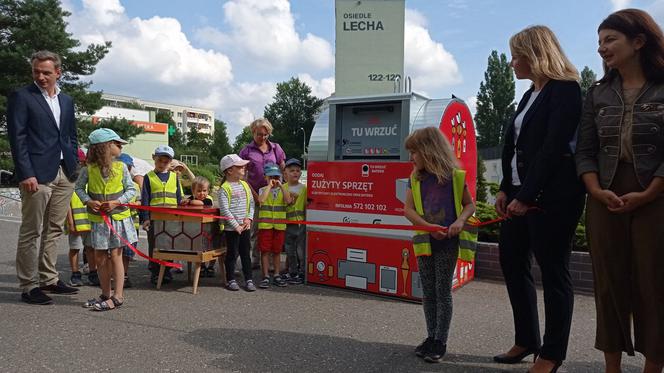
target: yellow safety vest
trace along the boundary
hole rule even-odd
[[[305,220],[306,203],[307,195],[307,191],[306,186],[303,185],[297,198],[294,203],[286,207],[286,219],[290,221],[301,221]],[[289,191],[289,186],[287,183],[285,186],[287,191]]]
[[[139,229],[140,225],[140,221],[138,211],[137,209],[130,209],[131,213],[131,216],[133,220],[135,229]],[[135,182],[133,182],[135,188],[136,188],[137,192],[134,197],[133,196],[129,203],[135,203],[140,200],[140,196],[141,190],[140,192],[139,185]]]
[[[250,186],[244,180],[239,180],[245,191],[247,204],[246,206],[247,216],[249,213],[252,194]],[[230,206],[230,202],[232,193],[231,184],[227,181],[223,181],[225,182],[221,185],[221,189],[227,194]],[[220,230],[224,230],[226,220],[220,218]],[[254,218],[249,216],[248,216],[250,218]],[[221,201],[218,202],[221,204]]]
[[[477,228],[472,226],[466,225],[459,235],[459,258],[466,261],[473,261],[477,243]],[[462,203],[465,184],[465,171],[454,169],[452,178],[455,209],[457,216],[461,214],[463,207]],[[429,232],[423,231],[416,231],[413,237],[413,245],[415,256],[431,256],[431,251],[430,236]],[[410,176],[413,199],[416,211],[420,216],[424,216],[420,185],[420,181],[413,175]]]
[[[177,193],[178,185],[177,174],[170,170],[168,179],[165,183],[161,181],[153,170],[147,173],[151,191],[149,205],[152,206],[156,206],[177,207]]]
[[[86,205],[82,203],[82,202],[76,193],[74,192],[71,199],[70,203],[74,224],[76,232],[85,232],[91,230],[91,226],[88,214]]]
[[[126,166],[122,162],[114,161],[112,165],[112,175],[105,181],[98,166],[94,165],[88,166],[88,194],[91,199],[99,201],[109,201],[119,199],[124,193],[124,186],[122,181],[123,177],[123,171]],[[112,210],[108,214],[115,220],[122,220],[131,216],[130,210],[123,205]],[[99,212],[95,212],[89,208],[87,209],[90,221],[100,224],[103,220]]]
[[[284,202],[283,193],[280,187],[275,199],[271,190],[268,197],[264,203],[260,204],[259,209],[259,219],[264,221],[277,220],[286,220],[286,205]],[[258,227],[260,229],[265,229],[286,230],[286,223],[259,222]]]

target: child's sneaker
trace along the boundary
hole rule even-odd
[[[289,276],[288,280],[287,278],[287,283],[292,285],[296,285],[303,284],[304,282],[304,281],[299,275],[295,275],[293,276]]]
[[[88,274],[89,272],[89,265],[88,263],[84,263],[82,267],[81,268],[81,272],[84,274]]]
[[[236,291],[240,290],[240,288],[236,280],[230,280],[226,286],[227,289],[232,291]]]
[[[83,285],[82,277],[81,272],[73,272],[70,279],[69,285],[73,287],[79,287]]]
[[[252,292],[256,291],[256,287],[254,284],[253,280],[248,280],[246,281],[245,290],[248,292]]]
[[[275,285],[279,287],[284,287],[288,285],[280,275],[278,275],[274,277],[273,281]]]
[[[94,271],[90,271],[88,274],[88,281],[91,286],[99,286],[100,284],[100,283],[97,271],[96,270]]]
[[[213,266],[208,266],[206,270],[206,277],[213,278],[215,277],[215,270]]]
[[[441,362],[443,358],[446,353],[446,345],[440,340],[434,340],[432,344],[430,345],[429,350],[424,353],[424,361],[431,363],[437,363]]]
[[[264,277],[262,281],[259,283],[258,287],[264,289],[266,289],[270,287],[270,278],[268,277]]]

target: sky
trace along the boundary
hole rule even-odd
[[[214,110],[216,118],[226,121],[231,142],[254,119],[262,116],[265,106],[271,102],[276,92],[276,84],[296,76],[309,85],[314,95],[325,99],[334,91],[335,0],[62,0],[62,6],[70,12],[68,29],[83,45],[111,41],[113,45],[92,76],[85,78],[93,81],[92,89],[167,103],[197,106]],[[493,49],[510,57],[508,42],[511,35],[530,25],[543,24],[555,31],[566,54],[579,71],[587,65],[601,77],[601,61],[597,53],[597,25],[614,10],[630,7],[640,8],[650,12],[660,25],[664,25],[664,0],[406,0],[405,47],[405,74],[413,79],[412,90],[431,98],[444,98],[453,95],[465,100],[474,113],[477,92],[483,80],[489,54]],[[518,81],[516,101],[530,85],[528,81]]]

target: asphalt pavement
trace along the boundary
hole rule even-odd
[[[136,287],[126,290],[126,302],[120,309],[107,312],[94,312],[80,307],[85,300],[99,295],[99,288],[86,286],[75,296],[54,296],[55,305],[39,306],[22,304],[15,274],[15,250],[19,224],[17,218],[0,217],[0,372],[65,372],[88,371],[137,372],[185,372],[200,371],[223,372],[490,372],[521,372],[527,370],[528,363],[507,366],[493,363],[491,357],[506,350],[513,344],[512,317],[504,285],[500,283],[474,281],[454,293],[454,314],[445,361],[439,364],[428,364],[414,356],[413,349],[426,335],[421,305],[325,287],[302,285],[254,292],[231,292],[221,288],[219,278],[202,278],[198,295],[193,295],[186,274],[175,275],[175,281],[156,291],[150,284],[145,260],[132,261],[129,273]],[[574,318],[567,359],[561,372],[601,372],[603,367],[602,354],[593,348],[594,340],[595,311],[593,297],[578,295],[575,300]],[[70,277],[65,237],[59,242],[60,252],[58,265],[63,281]],[[644,360],[639,356],[623,358],[624,372],[639,372]],[[139,246],[145,250],[144,238]]]

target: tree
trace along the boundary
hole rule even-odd
[[[588,67],[589,66],[585,66],[581,72],[581,81],[580,83],[582,96],[584,99],[588,91],[593,84],[597,81],[597,77],[593,70]]]
[[[487,202],[487,190],[488,186],[484,174],[486,172],[486,168],[484,164],[484,161],[478,153],[477,162],[477,172],[476,195],[476,202]]]
[[[237,154],[248,144],[253,140],[253,135],[249,126],[243,128],[241,133],[237,135],[233,147],[233,153]]]
[[[487,69],[484,75],[485,79],[481,84],[477,98],[477,110],[474,118],[477,127],[478,137],[477,144],[479,148],[485,148],[500,145],[503,141],[504,128],[512,118],[515,112],[515,86],[512,71],[506,55],[502,53],[499,56],[497,51],[493,50],[489,56]]]
[[[212,136],[208,134],[200,132],[194,127],[188,131],[186,139],[186,146],[178,154],[176,151],[176,155],[193,155],[197,156],[199,165],[206,165],[215,163],[212,158],[210,153],[210,149],[212,142]]]
[[[88,144],[88,137],[90,133],[96,129],[103,127],[112,129],[123,139],[131,143],[133,138],[142,133],[144,133],[144,129],[136,126],[126,119],[122,118],[122,119],[114,117],[109,119],[102,119],[95,123],[89,118],[77,120],[77,133],[79,144]]]
[[[164,123],[168,125],[168,144],[174,149],[176,154],[180,154],[184,149],[186,145],[184,136],[183,136],[182,132],[177,129],[176,124],[172,116],[172,112],[168,110],[157,110],[155,117],[156,122],[160,123]]]
[[[306,137],[310,137],[315,121],[315,117],[318,113],[324,101],[316,97],[311,94],[311,88],[297,78],[291,78],[290,80],[277,84],[277,92],[273,98],[275,100],[264,109],[264,117],[270,121],[274,128],[272,137],[275,142],[279,143],[289,157],[295,157],[299,158],[304,154],[303,143],[303,136],[305,136],[304,142],[308,142]],[[300,128],[304,129],[306,135],[299,134]]]
[[[40,50],[47,50],[60,54],[62,61],[62,75],[59,82],[62,91],[72,96],[78,112],[91,114],[102,107],[101,92],[87,92],[92,82],[80,81],[81,77],[93,74],[97,64],[107,53],[111,45],[110,41],[103,44],[91,44],[82,49],[79,41],[66,31],[67,23],[64,19],[71,14],[62,9],[58,0],[0,0],[0,65],[2,69],[0,76],[0,131],[6,126],[6,97],[14,90],[32,82],[30,59],[33,52]]]
[[[230,145],[227,130],[227,124],[220,120],[214,119],[214,133],[213,140],[211,148],[211,154],[212,158],[218,162],[222,157],[228,154],[232,153],[232,149]]]

